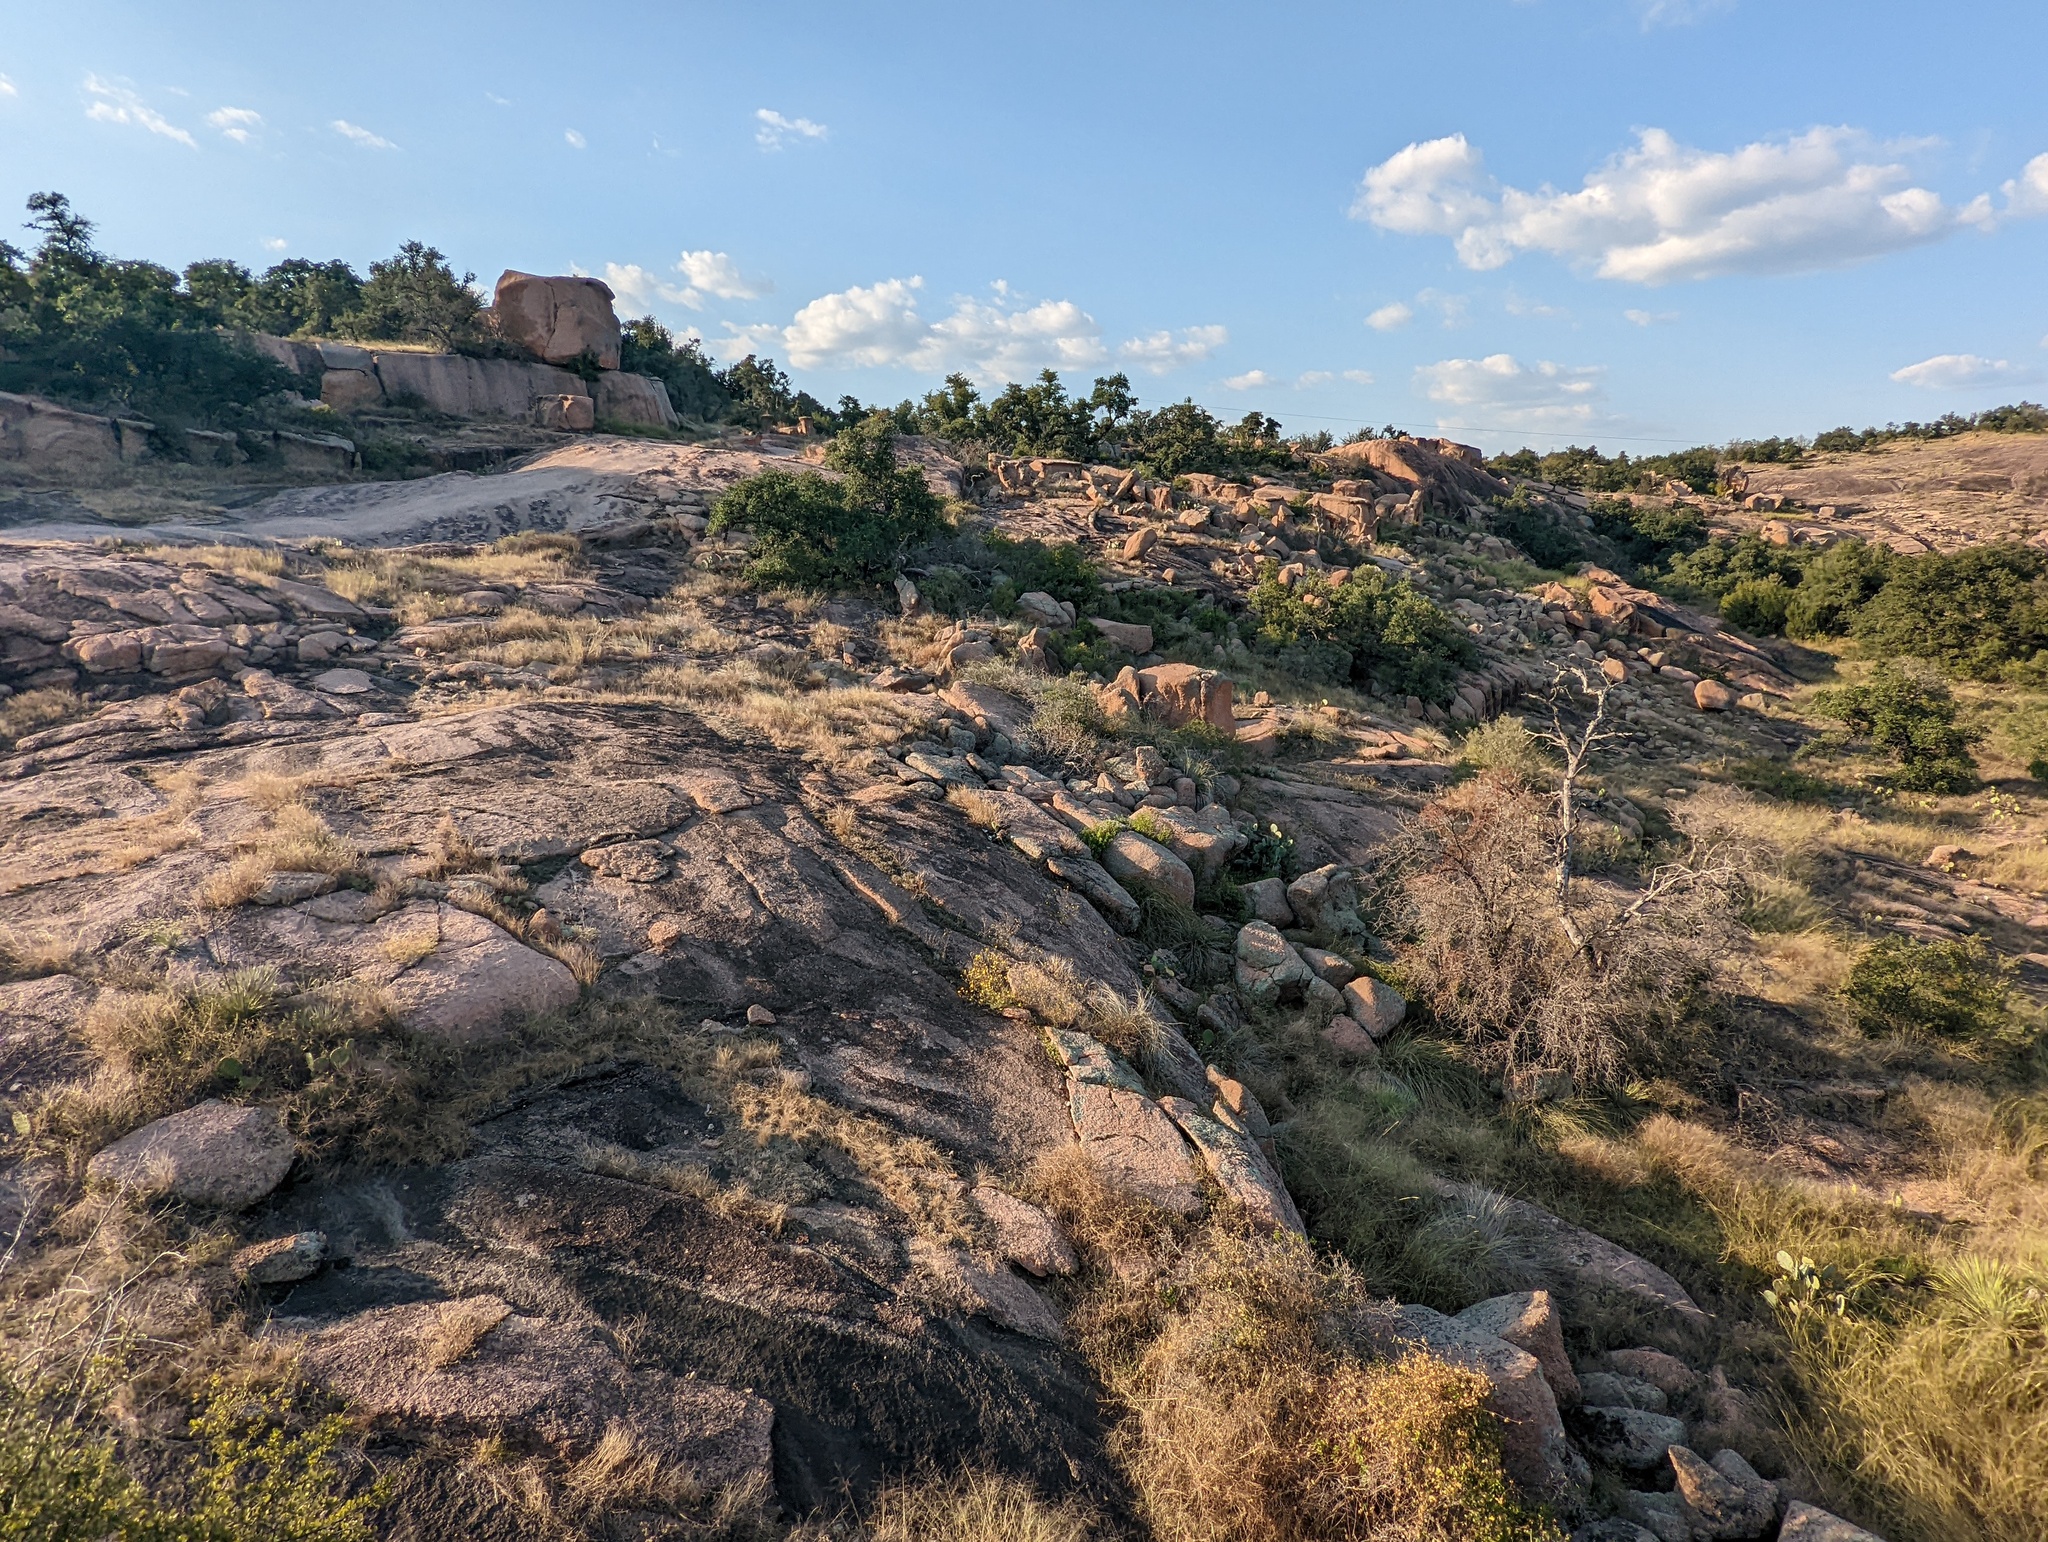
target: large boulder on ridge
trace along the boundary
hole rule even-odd
[[[568,364],[590,351],[601,369],[616,370],[620,364],[620,330],[610,287],[593,278],[577,276],[538,276],[507,269],[496,284],[492,314],[500,336],[547,363]]]

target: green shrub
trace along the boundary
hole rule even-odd
[[[1785,630],[1793,638],[1808,639],[1847,635],[1859,610],[1881,591],[1898,560],[1887,548],[1853,540],[1834,544],[1809,558],[1788,603]]]
[[[893,429],[886,417],[877,416],[839,434],[827,450],[827,464],[843,474],[838,482],[812,472],[794,474],[772,469],[734,485],[714,506],[710,528],[714,533],[737,527],[752,530],[759,540],[745,571],[750,583],[826,591],[869,586],[885,578],[909,546],[934,534],[942,524],[941,506],[917,467],[896,464]]]
[[[1979,937],[1927,943],[1896,937],[1876,941],[1855,961],[1840,991],[1862,1031],[1869,1035],[1926,1034],[1949,1040],[1984,1039],[1994,1034],[2006,1022],[2006,1004],[2016,965],[1992,952]]]
[[[2048,554],[2028,547],[2008,544],[1979,546],[1897,562],[1882,590],[1857,613],[1852,634],[1867,649],[1880,655],[1904,655],[1934,660],[1955,673],[1977,679],[2000,679],[2048,647]]]
[[[1795,592],[1776,576],[1766,578],[1753,578],[1740,580],[1721,597],[1721,616],[1733,626],[1756,635],[1778,635],[1784,631],[1792,597]]]
[[[1496,502],[1492,522],[1494,531],[1517,544],[1539,566],[1555,570],[1572,569],[1586,558],[1586,546],[1580,532],[1560,522],[1557,516],[1531,498],[1525,489],[1518,487],[1508,498]]]
[[[1956,705],[1945,686],[1893,661],[1880,666],[1867,683],[1822,691],[1814,700],[1817,713],[1845,723],[1851,731],[1894,755],[1901,767],[1896,779],[1901,787],[1926,792],[1961,792],[1976,786],[1978,776],[1968,748],[1981,735],[1956,726]]]
[[[353,310],[337,320],[344,334],[364,339],[427,342],[448,349],[481,341],[479,320],[483,305],[473,288],[475,274],[466,273],[458,279],[439,249],[410,240],[391,258],[372,263]]]
[[[1250,597],[1250,609],[1258,624],[1258,647],[1282,666],[1306,678],[1349,684],[1370,684],[1383,692],[1441,701],[1448,696],[1459,672],[1475,660],[1473,644],[1459,625],[1405,580],[1394,580],[1374,566],[1357,569],[1340,585],[1310,574],[1290,588],[1279,583],[1277,563],[1262,563],[1260,580]]]
[[[909,554],[906,565],[920,570],[919,587],[923,599],[938,613],[964,617],[986,609],[1002,616],[1015,615],[1018,596],[1036,591],[1073,603],[1081,611],[1100,610],[1103,598],[1094,564],[1080,547],[1071,543],[1049,544],[1030,538],[1016,539],[964,530],[935,540]],[[1086,641],[1076,633],[1073,641]]]
[[[660,379],[678,416],[703,422],[717,421],[732,404],[697,339],[689,337],[678,343],[672,333],[651,315],[627,322],[622,328],[620,369]]]
[[[1589,509],[1595,533],[1618,548],[1623,564],[1640,571],[1652,570],[1676,556],[1707,545],[1706,525],[1697,511],[1686,505],[1638,505],[1627,500],[1595,499]]]
[[[1251,833],[1248,843],[1237,852],[1227,868],[1228,877],[1241,884],[1283,875],[1295,849],[1295,841],[1276,824],[1267,823]]]
[[[1787,549],[1771,545],[1750,534],[1735,539],[1718,538],[1666,558],[1659,569],[1661,581],[1671,589],[1719,601],[1742,583],[1775,579],[1787,587],[1800,583],[1802,574],[1801,560]]]
[[[30,1389],[0,1375],[0,1536],[28,1539],[93,1539],[97,1542],[368,1542],[373,1534],[366,1517],[384,1500],[381,1486],[346,1498],[333,1456],[348,1427],[345,1418],[331,1414],[305,1424],[284,1394],[250,1394],[217,1382],[191,1428],[205,1451],[189,1507],[167,1507],[148,1494],[118,1464],[111,1441],[97,1437],[58,1414]]]

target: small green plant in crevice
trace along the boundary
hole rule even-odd
[[[1113,841],[1127,827],[1122,820],[1106,820],[1092,826],[1082,834],[1082,838],[1098,861]]]
[[[963,999],[992,1011],[1002,1012],[1018,1004],[1018,999],[1011,987],[1009,961],[996,948],[985,948],[974,955],[962,973],[958,993]]]
[[[1295,848],[1295,840],[1276,824],[1268,822],[1253,831],[1246,845],[1239,850],[1228,865],[1227,872],[1231,879],[1241,884],[1284,875]]]

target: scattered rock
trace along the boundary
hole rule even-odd
[[[1254,881],[1240,887],[1240,893],[1250,907],[1254,918],[1277,927],[1295,925],[1293,912],[1287,896],[1285,881],[1278,876]]]
[[[1377,1040],[1385,1037],[1404,1020],[1407,1009],[1407,999],[1392,987],[1370,976],[1359,976],[1343,987],[1345,1011]]]
[[[1654,1535],[1661,1542],[1693,1542],[1693,1528],[1683,1500],[1678,1494],[1654,1491],[1628,1491],[1622,1497],[1622,1510],[1626,1516]]]
[[[1653,1348],[1642,1347],[1609,1352],[1604,1358],[1606,1368],[1621,1375],[1649,1383],[1670,1398],[1682,1396],[1695,1388],[1700,1380],[1697,1373],[1676,1357]]]
[[[1039,1277],[1072,1274],[1078,1266],[1076,1255],[1057,1222],[1042,1209],[989,1184],[975,1185],[973,1199],[996,1233],[998,1251],[1009,1262]]]
[[[1762,1535],[1777,1514],[1777,1486],[1761,1478],[1738,1453],[1728,1450],[1718,1451],[1711,1464],[1683,1445],[1673,1443],[1667,1454],[1674,1473],[1676,1489],[1686,1505],[1694,1536],[1700,1542],[1747,1542]]]
[[[1077,1135],[1107,1179],[1178,1215],[1191,1216],[1201,1212],[1203,1202],[1194,1184],[1188,1148],[1171,1118],[1149,1095],[1131,1069],[1097,1041],[1076,1031],[1052,1030],[1047,1036],[1068,1068],[1070,1115]]]
[[[320,1231],[304,1231],[243,1247],[232,1256],[229,1266],[236,1277],[256,1285],[276,1285],[300,1282],[316,1273],[328,1257],[328,1238]]]
[[[765,1006],[755,1003],[748,1006],[745,1016],[748,1023],[753,1026],[773,1026],[777,1021],[776,1015]]]
[[[1286,895],[1297,925],[1325,939],[1363,941],[1366,929],[1358,914],[1359,890],[1356,877],[1350,869],[1330,863],[1300,876],[1287,886]]]
[[[579,859],[582,865],[603,876],[633,883],[654,883],[668,876],[671,868],[668,851],[655,840],[634,840],[586,850]]]
[[[1609,1372],[1589,1371],[1582,1378],[1584,1399],[1589,1403],[1602,1406],[1630,1407],[1661,1413],[1667,1410],[1667,1396],[1655,1386],[1647,1382]]]
[[[1143,527],[1126,538],[1121,548],[1121,555],[1124,561],[1136,561],[1141,559],[1160,541],[1159,531],[1150,527]]]
[[[1379,1052],[1377,1043],[1357,1022],[1347,1015],[1339,1014],[1332,1018],[1322,1031],[1322,1039],[1339,1053],[1366,1059],[1376,1059]]]
[[[1157,894],[1189,907],[1193,906],[1196,888],[1194,876],[1187,863],[1164,847],[1131,829],[1118,832],[1103,851],[1101,864],[1111,876],[1127,887]]]
[[[1135,655],[1151,653],[1154,643],[1153,629],[1148,625],[1133,624],[1113,621],[1098,617],[1090,617],[1090,622],[1114,647]]]
[[[1560,1314],[1549,1291],[1541,1289],[1492,1297],[1456,1313],[1456,1320],[1502,1339],[1536,1357],[1556,1397],[1562,1403],[1575,1403],[1581,1400],[1581,1383],[1564,1348]]]
[[[1483,1375],[1489,1383],[1488,1407],[1503,1421],[1503,1458],[1510,1477],[1545,1498],[1560,1500],[1586,1484],[1589,1474],[1566,1438],[1554,1395],[1535,1356],[1493,1335],[1419,1305],[1405,1305],[1398,1312],[1404,1336],[1412,1338],[1434,1355]]]
[[[1232,683],[1226,676],[1188,664],[1172,663],[1138,671],[1142,710],[1168,727],[1181,727],[1202,721],[1227,734],[1236,733],[1236,722],[1232,707]]]
[[[88,1163],[88,1176],[95,1184],[227,1210],[243,1209],[272,1192],[283,1180],[294,1160],[295,1146],[277,1110],[264,1105],[242,1106],[210,1100],[147,1125],[102,1149]]]
[[[1683,1421],[1666,1415],[1623,1406],[1606,1407],[1587,1404],[1577,1411],[1574,1425],[1587,1452],[1598,1459],[1630,1472],[1646,1472],[1663,1463],[1670,1447],[1683,1444],[1688,1435]]]
[[[327,670],[313,678],[310,683],[315,689],[338,695],[354,695],[367,693],[375,690],[375,684],[368,672],[358,669],[345,667]]]
[[[1701,711],[1726,712],[1736,704],[1737,693],[1718,681],[1700,678],[1694,686],[1693,693],[1695,704]]]
[[[1268,1005],[1304,999],[1312,983],[1320,983],[1287,940],[1267,922],[1254,921],[1239,929],[1235,944],[1235,980],[1239,993],[1253,1005]]]
[[[1778,1534],[1778,1542],[1884,1542],[1883,1538],[1805,1502],[1795,1501],[1788,1506]]]
[[[919,1238],[910,1243],[912,1262],[952,1286],[966,1312],[981,1315],[1009,1330],[1044,1342],[1063,1343],[1067,1333],[1057,1313],[1038,1291],[1004,1267],[988,1267],[963,1252]]]

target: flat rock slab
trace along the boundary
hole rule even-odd
[[[1125,933],[1135,932],[1141,918],[1141,910],[1136,900],[1099,863],[1084,857],[1053,856],[1044,859],[1047,872],[1079,891],[1118,930]]]
[[[590,1453],[615,1423],[625,1425],[642,1451],[686,1472],[699,1486],[716,1487],[770,1474],[772,1406],[762,1399],[703,1380],[683,1379],[644,1366],[628,1371],[594,1335],[568,1325],[508,1311],[490,1297],[453,1302],[418,1303],[373,1309],[311,1332],[304,1339],[299,1364],[371,1419],[423,1430],[540,1444],[569,1459]],[[495,1318],[472,1343],[463,1342]]]
[[[431,940],[431,950],[391,981],[385,990],[403,1025],[455,1041],[474,1041],[490,1037],[512,1019],[566,1009],[577,1001],[580,987],[566,966],[521,944],[493,922],[444,903],[433,907],[410,907],[378,922],[376,930],[390,930],[393,947],[404,948],[405,938],[423,933],[422,941]]]
[[[1547,1264],[1570,1279],[1578,1289],[1592,1293],[1613,1292],[1703,1323],[1709,1317],[1670,1274],[1614,1243],[1525,1201],[1498,1195],[1516,1224],[1528,1232],[1540,1246]],[[1471,1203],[1483,1200],[1494,1203],[1490,1190],[1440,1179],[1434,1185],[1439,1193]]]
[[[241,1106],[212,1100],[146,1125],[101,1150],[88,1163],[88,1178],[96,1184],[222,1209],[241,1210],[272,1192],[288,1173],[295,1155],[294,1143],[276,1109],[265,1106]]]
[[[1143,1084],[1120,1059],[1091,1037],[1073,1031],[1053,1031],[1048,1036],[1068,1068],[1070,1114],[1075,1132],[1108,1181],[1132,1191],[1173,1213],[1189,1216],[1199,1214],[1204,1205],[1193,1180],[1188,1148],[1172,1118],[1144,1089]]]
[[[997,1249],[1007,1261],[1039,1277],[1072,1274],[1078,1266],[1076,1255],[1057,1222],[1042,1209],[989,1184],[977,1184],[971,1196],[996,1235]]]
[[[1588,1406],[1581,1408],[1575,1417],[1575,1428],[1585,1449],[1593,1456],[1616,1467],[1637,1473],[1647,1472],[1663,1464],[1671,1447],[1683,1445],[1689,1434],[1684,1423],[1675,1417],[1631,1407]]]
[[[1218,1121],[1184,1098],[1167,1097],[1159,1103],[1196,1148],[1212,1176],[1228,1197],[1243,1206],[1266,1232],[1284,1230],[1305,1235],[1305,1228],[1285,1185],[1273,1171],[1252,1139]]]

